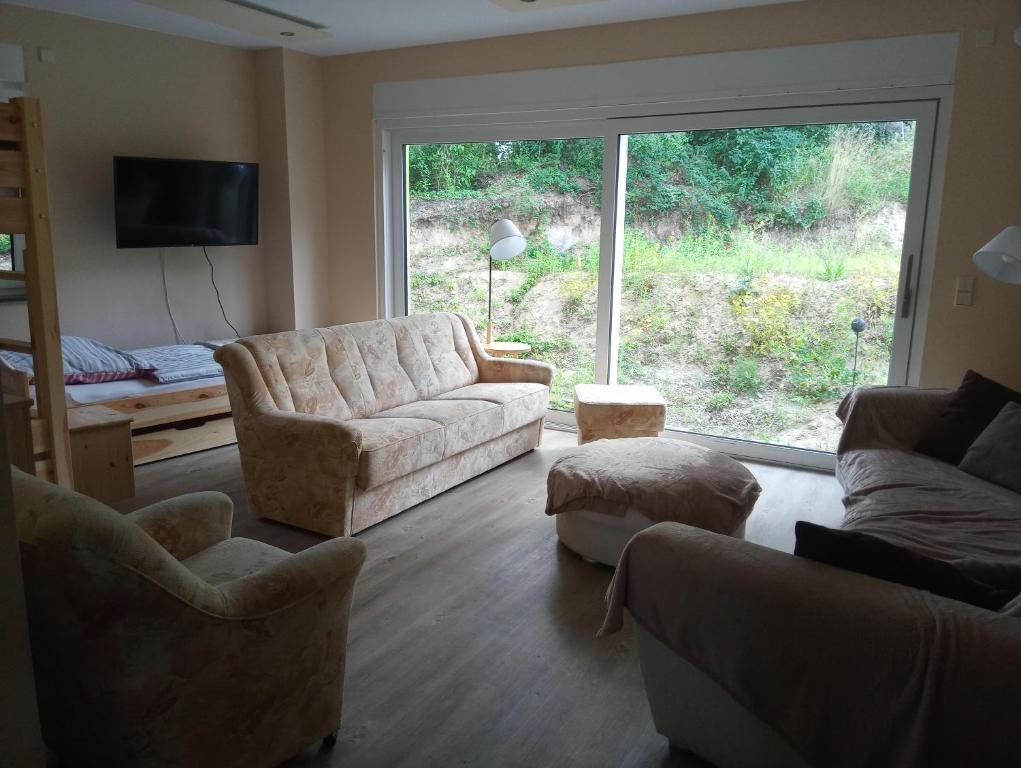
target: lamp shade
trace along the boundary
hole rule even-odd
[[[514,223],[508,219],[499,219],[490,228],[490,255],[492,259],[500,261],[511,259],[521,254],[526,248],[526,241]]]
[[[986,274],[1000,281],[1013,284],[1021,284],[1021,226],[1009,226],[972,256],[974,263]]]

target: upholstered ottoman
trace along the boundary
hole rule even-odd
[[[654,387],[645,385],[614,385],[580,384],[575,387],[574,402],[579,444],[605,438],[656,436],[665,428],[666,402]]]
[[[555,461],[548,475],[546,514],[556,517],[557,536],[564,545],[589,560],[614,566],[630,536],[656,523],[667,521],[680,522],[722,534],[743,537],[745,522],[762,490],[749,470],[728,456],[679,439],[647,437],[589,442],[570,451]]]

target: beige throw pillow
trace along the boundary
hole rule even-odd
[[[1007,403],[969,448],[959,466],[963,471],[1015,491],[1021,494],[1021,403]]]

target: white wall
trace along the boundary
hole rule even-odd
[[[0,42],[22,44],[26,55],[26,94],[42,101],[61,325],[63,334],[87,335],[124,348],[173,342],[173,334],[164,308],[157,250],[117,250],[114,237],[112,158],[116,154],[246,161],[259,161],[255,55],[250,52],[67,16],[0,5]],[[227,315],[243,334],[270,330],[262,246],[210,248]],[[199,249],[167,249],[170,294],[180,330],[186,340],[229,336],[209,281],[209,269]],[[23,305],[0,305],[0,335],[25,337],[27,330]],[[56,63],[40,63],[37,53],[39,47],[53,48]]]

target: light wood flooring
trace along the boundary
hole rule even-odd
[[[344,721],[337,747],[327,751],[316,745],[286,764],[287,768],[321,767],[368,768],[607,766],[690,766],[698,762],[670,752],[664,739],[655,732],[645,699],[631,626],[609,639],[595,639],[611,569],[587,563],[557,543],[553,521],[544,515],[546,472],[555,458],[575,443],[575,434],[546,430],[542,447],[357,535],[368,547],[368,558],[357,585],[350,628]],[[186,491],[215,489],[229,493],[236,505],[234,535],[258,539],[293,552],[318,543],[323,537],[251,516],[247,509],[237,450],[233,445],[137,468],[137,497],[118,505],[124,512]],[[833,525],[841,518],[840,488],[832,475],[748,462],[765,490],[747,524],[748,540],[787,551],[793,548],[793,523],[800,518]]]

